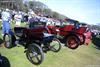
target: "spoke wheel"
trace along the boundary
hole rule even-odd
[[[11,36],[7,34],[5,34],[3,38],[4,40],[4,46],[7,48],[11,48]]]
[[[26,50],[26,55],[29,61],[33,64],[38,65],[42,63],[44,59],[44,54],[41,48],[39,48],[41,47],[37,45],[39,44],[33,44],[29,45],[27,52]]]
[[[68,36],[67,41],[66,39],[66,44],[68,48],[75,49],[79,46],[79,39],[75,36]]]
[[[56,38],[54,38],[50,44],[50,50],[54,52],[56,52],[60,51],[61,47],[61,45],[60,41]]]

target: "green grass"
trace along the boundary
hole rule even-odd
[[[2,47],[0,47],[0,52],[3,56],[7,57],[10,62],[11,67],[100,67],[100,50],[95,48],[94,44],[92,43],[90,43],[90,44],[86,46],[87,45],[82,45],[77,48],[78,49],[73,50],[66,47],[62,47],[61,51],[60,51],[57,53],[52,52],[50,51],[46,53],[45,54],[45,58],[42,64],[37,66],[33,64],[30,63],[26,57],[25,53],[24,52],[24,47],[23,47],[19,45],[13,48],[9,49]],[[0,38],[2,38],[1,35],[0,33]]]
[[[90,65],[100,65],[100,50],[94,48],[93,44],[88,45],[90,46],[85,46],[83,45],[79,47],[77,48],[79,49],[72,50],[66,47],[62,47],[61,51],[57,53],[51,52],[51,51],[46,53],[45,56],[45,58],[42,64],[37,66],[39,67],[86,67]],[[0,47],[0,52],[3,56],[7,57],[10,62],[11,66],[12,67],[38,67],[35,65],[31,64],[27,59],[24,52],[24,48],[21,46],[17,47],[19,46],[15,47],[11,49],[7,49],[3,47]]]

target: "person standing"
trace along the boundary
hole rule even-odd
[[[6,10],[2,12],[2,18],[1,16],[2,20],[2,25],[3,23],[2,30],[2,37],[6,32],[8,34],[10,29],[10,25],[11,15],[8,8],[7,10],[6,8]]]
[[[20,11],[19,13],[17,13],[14,17],[15,22],[16,22],[15,26],[18,27],[21,25],[22,15]]]
[[[89,28],[86,29],[88,30],[84,33],[85,37],[85,45],[91,44],[90,43],[92,38],[92,34]]]
[[[37,15],[35,13],[31,8],[28,13],[28,22],[29,22],[31,18],[36,18]]]

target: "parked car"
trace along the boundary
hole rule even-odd
[[[67,20],[67,24],[62,25],[64,26],[60,26],[56,25],[58,26],[54,25],[49,25],[47,26],[49,30],[49,33],[56,34],[57,35],[58,33],[60,37],[61,35],[62,39],[60,39],[62,43],[63,42],[65,45],[66,46],[72,49],[76,49],[80,44],[84,44],[85,42],[85,38],[84,34],[86,31],[87,27],[85,23],[79,23],[78,21],[72,20]],[[60,31],[57,31],[58,30]]]
[[[14,32],[11,31],[9,34],[6,34],[4,35],[5,47],[10,48],[17,42],[25,47],[25,52],[28,60],[33,64],[38,65],[42,63],[44,59],[44,52],[46,52],[50,50],[54,52],[58,52],[61,48],[61,45],[59,40],[52,34],[50,34],[46,32],[47,30],[46,26],[45,28],[45,23],[43,22],[36,22],[38,21],[34,22],[35,21],[29,23],[29,27],[14,27]],[[37,60],[34,60],[35,59]]]
[[[58,35],[56,34],[59,34],[59,36],[63,37],[59,40],[65,44],[65,46],[66,46],[72,49],[76,49],[79,45],[80,44],[80,40],[78,36],[74,30],[75,28],[74,24],[70,23],[69,25],[57,26],[59,25],[55,26],[57,25],[53,26],[55,25],[49,25],[47,26],[50,32],[50,33]],[[58,30],[60,31],[57,31]]]

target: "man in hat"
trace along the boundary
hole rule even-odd
[[[4,35],[6,32],[8,34],[10,29],[10,25],[11,15],[9,12],[9,9],[6,9],[6,10],[2,12],[2,22],[3,26],[2,27],[2,33],[3,31],[2,35]]]

